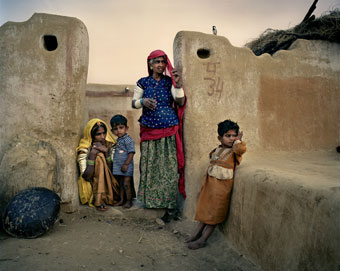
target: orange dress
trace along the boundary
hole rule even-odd
[[[237,140],[234,144],[232,148],[228,148],[220,146],[213,150],[210,154],[210,163],[201,189],[196,211],[195,220],[211,225],[215,225],[224,221],[227,215],[233,183],[234,173],[236,165],[240,164],[242,157],[246,150],[246,145],[244,141]]]

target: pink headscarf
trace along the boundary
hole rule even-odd
[[[165,75],[171,76],[173,84],[175,85],[174,79],[172,74],[173,68],[173,67],[168,57],[164,51],[160,50],[155,50],[150,53],[147,59],[147,66],[149,75],[152,76],[153,72],[150,68],[149,61],[149,60],[163,56],[165,56],[167,61],[167,64],[165,70]]]
[[[183,106],[179,106],[174,103],[173,106],[177,114],[179,121],[178,130],[176,133],[176,145],[178,165],[178,170],[180,174],[179,181],[179,191],[185,199],[186,197],[184,177],[184,170],[185,162],[184,158],[183,141],[183,130],[182,132],[183,124],[183,118],[184,112],[186,105],[187,99],[185,95],[185,102]],[[149,65],[149,60],[163,56],[166,56],[167,64],[165,70],[165,74],[171,77],[173,85],[175,85],[174,77],[172,73],[173,67],[168,57],[163,50],[155,50],[150,53],[147,59],[147,66],[149,75],[152,76],[152,71]]]

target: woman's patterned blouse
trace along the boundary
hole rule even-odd
[[[166,76],[162,77],[159,81],[155,80],[152,76],[148,76],[140,79],[137,83],[137,85],[144,90],[143,98],[151,98],[157,100],[156,109],[151,110],[143,106],[143,111],[142,115],[139,120],[142,125],[151,128],[166,128],[177,125],[179,124],[178,118],[172,106],[173,101],[174,101],[171,93],[172,81],[170,77]]]

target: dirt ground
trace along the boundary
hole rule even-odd
[[[209,240],[207,247],[197,250],[189,250],[184,242],[185,237],[189,235],[197,224],[187,220],[172,221],[164,225],[157,224],[156,218],[162,216],[161,211],[143,209],[135,202],[134,206],[128,210],[118,207],[101,212],[87,206],[82,206],[78,212],[71,214],[61,213],[59,219],[53,228],[43,236],[36,239],[20,239],[14,238],[0,231],[0,271],[14,270],[18,271],[25,270],[43,271],[84,270],[98,271],[113,270],[163,270],[179,270],[217,270],[258,271],[262,269],[256,266],[228,246],[221,232],[217,228]],[[327,175],[327,179],[323,180],[322,186],[328,182],[332,183],[339,179],[339,173],[337,169],[339,164],[339,157],[337,153],[325,158],[320,161],[321,154],[309,155],[307,161],[304,154],[296,154],[292,160],[282,160],[282,153],[267,160],[264,170],[274,170],[301,174],[300,181],[316,184],[311,177],[304,177],[307,173],[315,178],[322,174]],[[252,161],[253,167],[259,168],[260,159],[257,155]]]
[[[27,270],[43,271],[64,270],[94,270],[98,271],[111,270],[234,270],[259,270],[253,264],[231,249],[223,239],[222,233],[218,230],[213,233],[206,247],[198,250],[189,250],[184,242],[185,237],[189,235],[195,226],[195,222],[181,220],[175,221],[162,225],[156,221],[157,214],[135,206],[129,210],[125,210],[121,207],[111,208],[107,211],[101,212],[84,205],[78,212],[71,214],[61,213],[59,219],[53,228],[47,234],[35,239],[22,239],[14,238],[1,231],[0,236],[0,270]]]

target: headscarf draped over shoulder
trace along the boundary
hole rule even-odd
[[[104,124],[105,125],[107,130],[106,141],[115,144],[116,142],[111,132],[108,128],[107,124],[103,121],[95,118],[96,119],[91,119],[86,125],[83,131],[83,137],[80,141],[79,145],[76,149],[76,153],[78,156],[78,152],[82,149],[87,149],[91,146],[92,142],[91,131],[95,125],[95,124],[99,122]],[[78,179],[78,187],[80,200],[82,204],[84,204],[88,203],[90,207],[94,207],[93,203],[92,205],[93,199],[93,194],[92,187],[91,183],[84,180],[81,175],[80,175]],[[87,154],[85,154],[86,158]],[[79,156],[81,155],[80,153]],[[85,162],[86,164],[86,159]]]
[[[95,118],[88,121],[88,122],[84,128],[83,133],[83,138],[81,139],[79,144],[77,148],[76,147],[76,152],[77,154],[80,149],[86,149],[90,147],[92,143],[91,131],[95,124],[99,122],[104,124],[106,126],[107,132],[106,137],[106,141],[111,142],[115,145],[116,141],[111,131],[106,123],[99,119]]]
[[[174,102],[173,106],[175,110],[179,120],[179,128],[176,134],[176,145],[177,153],[178,169],[180,174],[179,179],[179,191],[185,198],[186,196],[185,188],[184,173],[184,169],[185,163],[183,145],[183,120],[184,112],[186,105],[187,101],[187,97],[185,95],[185,102],[183,106],[177,106]],[[174,77],[172,73],[173,67],[168,57],[164,51],[160,50],[156,50],[151,52],[147,58],[147,66],[149,75],[152,76],[153,73],[151,69],[150,70],[149,60],[163,56],[167,57],[166,58],[167,64],[165,70],[165,74],[171,77],[173,85],[176,86],[175,82]]]

